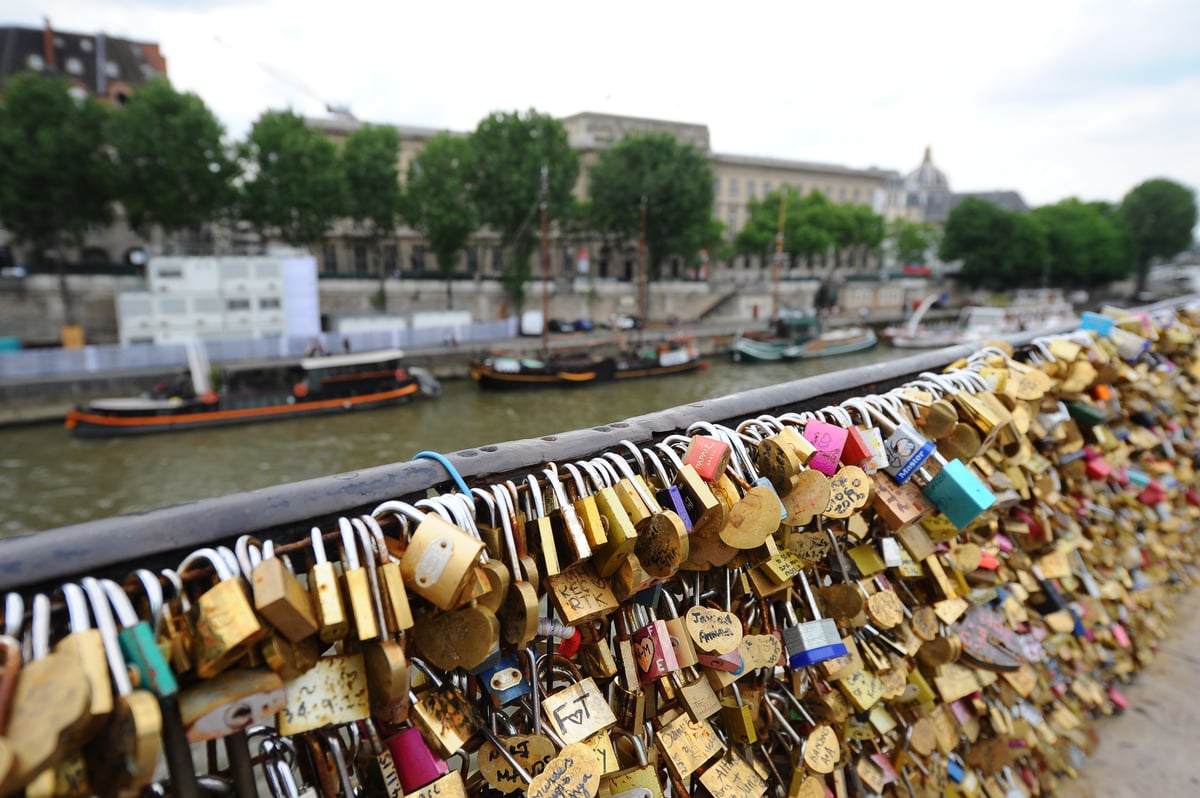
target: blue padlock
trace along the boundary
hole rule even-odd
[[[478,674],[480,684],[490,697],[493,706],[497,708],[511,704],[530,694],[532,687],[521,668],[517,658],[514,654],[506,653],[500,657],[498,662]]]
[[[941,510],[957,529],[963,529],[994,504],[997,498],[979,478],[957,458],[944,464],[941,470],[931,478],[922,489],[923,494]],[[935,459],[941,461],[940,457],[935,455]]]

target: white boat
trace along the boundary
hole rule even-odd
[[[990,339],[1021,332],[1036,332],[1059,327],[1078,320],[1072,308],[1059,291],[1052,289],[1039,290],[1019,291],[1008,306],[973,306],[963,309],[957,322],[929,325],[923,324],[923,318],[941,294],[927,296],[904,324],[886,328],[881,334],[896,348],[939,348],[956,345],[974,345]]]

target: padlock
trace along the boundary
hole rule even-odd
[[[643,685],[661,678],[670,673],[678,670],[679,666],[666,622],[656,617],[651,618],[645,608],[639,607],[633,610],[639,626],[631,635],[631,640],[637,665],[639,680]]]
[[[506,652],[501,654],[499,661],[479,673],[480,684],[491,700],[492,705],[497,708],[511,704],[530,694],[531,685],[522,672],[521,665],[516,655]]]
[[[342,579],[352,618],[355,636],[361,642],[377,640],[380,634],[375,596],[371,588],[370,580],[372,576],[360,560],[360,545],[353,526],[348,518],[340,517],[338,523],[341,540],[341,549]],[[382,610],[381,604],[377,609]]]
[[[615,729],[610,733],[627,741],[634,751],[634,763],[606,776],[607,785],[613,796],[633,790],[645,790],[639,794],[649,798],[662,798],[663,790],[655,767],[649,763],[644,744],[641,738],[624,729]]]
[[[615,725],[617,721],[611,707],[591,677],[583,677],[569,660],[555,659],[555,665],[563,664],[573,681],[567,688],[541,698],[540,706],[550,726],[563,742],[568,744],[581,741]],[[541,671],[543,667],[540,661],[536,670]]]
[[[384,798],[404,798],[404,792],[395,761],[390,750],[384,743],[374,723],[367,721],[360,721],[350,727],[352,731],[356,730],[360,739],[355,756],[356,767],[362,773],[363,789],[366,795],[377,796]]]
[[[448,686],[426,663],[414,657],[409,661],[425,675],[430,684],[427,688],[410,696],[411,705],[410,716],[432,747],[441,755],[447,757],[466,746],[468,740],[480,730],[481,722],[462,694]]]
[[[686,506],[692,526],[689,532],[699,536],[715,533],[724,526],[726,510],[714,494],[712,488],[701,478],[692,465],[683,463],[679,456],[665,440],[655,446],[675,467],[673,483],[678,488]],[[683,436],[678,436],[685,440],[690,440]]]
[[[53,768],[79,746],[80,733],[91,723],[88,678],[78,660],[71,653],[50,652],[50,599],[43,594],[36,594],[33,601],[30,635],[30,661],[21,664],[21,645],[5,640],[4,693],[0,694],[0,719],[7,721],[7,730],[0,735],[0,795],[14,793],[40,777],[53,776]],[[24,618],[24,602],[15,594],[9,594],[5,606],[6,632],[19,633]],[[116,706],[124,708],[118,698]]]
[[[119,790],[138,790],[151,782],[161,751],[162,718],[159,702],[148,689],[134,689],[130,680],[128,666],[122,654],[109,597],[99,581],[85,576],[81,581],[98,628],[101,632],[116,696],[113,712],[106,728],[87,748],[88,770],[93,786],[101,791],[101,796],[116,795]],[[218,577],[227,570],[220,554],[212,552],[214,564],[219,562]],[[241,591],[241,585],[229,578],[228,583],[233,590]]]
[[[188,741],[199,742],[223,738],[269,721],[286,707],[287,697],[283,680],[274,672],[264,668],[229,670],[211,679],[184,688],[180,695],[180,709]]]
[[[564,542],[572,561],[586,560],[592,556],[592,545],[583,523],[573,502],[569,500],[560,480],[556,464],[552,463],[543,472],[558,507],[550,513],[551,521],[557,535]]]
[[[740,690],[735,682],[729,685],[731,696],[721,700],[721,706],[720,713],[722,726],[731,739],[743,745],[752,745],[757,741],[758,737],[750,708],[742,700]]]
[[[450,772],[445,760],[433,753],[421,732],[414,726],[409,726],[400,730],[385,741],[396,765],[401,785],[405,794],[412,794]]]
[[[554,523],[546,511],[541,486],[533,475],[526,475],[526,490],[524,497],[525,536],[531,543],[531,549],[540,555],[541,572],[548,577],[559,575],[565,566],[571,564],[569,559],[564,560],[560,555],[556,538]]]
[[[817,451],[810,461],[808,466],[832,477],[841,465],[842,455],[848,436],[846,429],[812,415],[804,422],[803,437],[810,442]]]
[[[296,678],[283,681],[287,704],[278,714],[276,724],[282,734],[291,736],[329,725],[341,725],[367,719],[371,715],[364,658],[361,653],[351,654],[332,654],[321,657],[311,669]]]
[[[118,641],[121,653],[136,675],[139,687],[149,689],[158,699],[161,718],[162,745],[172,782],[176,784],[192,783],[196,777],[181,710],[179,688],[175,676],[157,643],[150,623],[139,618],[128,596],[122,588],[111,580],[101,580],[100,584],[107,596],[119,626]]]
[[[256,611],[291,642],[298,642],[317,633],[318,625],[310,599],[301,583],[283,560],[275,556],[273,540],[266,540],[262,546],[262,560],[251,572],[251,582]]]
[[[195,661],[194,648],[195,633],[192,623],[193,612],[182,579],[174,569],[161,569],[160,574],[172,585],[172,595],[164,599],[161,610],[158,634],[159,643],[173,670],[179,676],[190,673],[193,669]]]
[[[821,618],[806,575],[802,570],[800,577],[814,619],[800,625],[790,601],[784,601],[785,611],[792,625],[782,629],[782,640],[788,655],[789,666],[794,670],[848,654],[833,619]]]
[[[889,416],[881,404],[874,403],[869,399],[864,400],[872,418],[879,424],[885,436],[884,446],[888,456],[888,464],[884,469],[898,485],[907,482],[936,450],[935,444],[925,438],[908,422]]]
[[[493,487],[501,529],[500,539],[504,556],[508,557],[512,578],[507,594],[497,616],[503,641],[519,647],[524,646],[536,636],[540,610],[536,585],[528,578],[525,567],[533,561],[520,559],[510,512],[508,493],[500,486]]]
[[[584,532],[585,537],[593,552],[607,543],[607,534],[597,506],[596,499],[579,465],[569,463],[562,466],[573,478],[565,484],[568,494]]]
[[[89,709],[91,720],[80,729],[76,742],[80,744],[92,738],[104,725],[113,709],[113,691],[101,632],[90,625],[87,599],[80,585],[69,583],[62,586],[62,594],[68,611],[69,633],[54,646],[55,652],[73,656],[77,659],[86,676],[90,698]]]
[[[350,618],[343,599],[341,582],[332,563],[328,561],[324,540],[320,529],[314,526],[311,531],[312,546],[314,554],[314,563],[308,574],[308,585],[315,617],[319,626],[319,638],[327,644],[343,639],[350,633]]]
[[[682,458],[684,464],[692,466],[701,479],[709,483],[716,482],[724,473],[729,463],[731,455],[731,449],[729,445],[713,436],[699,435],[693,435],[687,449]]]
[[[189,555],[177,570],[181,576],[198,561],[207,560],[213,567],[218,581],[194,602],[196,639],[196,673],[202,678],[211,678],[231,666],[267,634],[267,629],[262,625],[249,602],[245,586],[217,551],[211,548],[201,548]]]
[[[932,456],[933,460],[942,464],[942,468],[922,487],[923,494],[938,507],[945,516],[961,531],[995,503],[996,497],[973,472],[957,459],[945,463],[936,451]],[[925,476],[924,468],[918,471]]]
[[[406,518],[417,525],[399,562],[406,586],[444,610],[456,609],[471,598],[467,589],[475,576],[475,569],[484,547],[482,542],[435,514],[423,514],[415,508],[402,502],[390,501],[382,504],[370,513],[376,518],[388,514]]]

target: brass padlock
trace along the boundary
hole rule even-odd
[[[308,595],[295,575],[281,558],[275,556],[273,541],[267,540],[262,545],[262,560],[251,570],[251,580],[256,610],[290,642],[298,642],[317,633],[318,624]]]
[[[455,609],[470,600],[469,588],[475,577],[475,570],[484,547],[484,543],[435,514],[424,514],[409,504],[390,500],[378,506],[370,515],[377,517],[388,514],[417,523],[400,562],[401,572],[408,587],[444,611]]]
[[[245,655],[250,647],[265,637],[267,632],[251,606],[243,580],[237,576],[218,552],[211,548],[201,548],[189,555],[177,569],[182,576],[199,561],[207,560],[215,571],[217,583],[201,595],[195,602],[196,658],[196,673],[202,678],[210,678],[231,666]]]
[[[410,663],[425,675],[429,683],[429,688],[410,695],[411,706],[410,719],[433,749],[446,758],[466,747],[467,743],[481,728],[480,720],[462,695],[450,687],[423,662],[416,658],[410,658]]]

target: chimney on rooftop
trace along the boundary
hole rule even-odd
[[[43,54],[47,72],[57,72],[56,52],[54,40],[54,34],[49,17],[44,17],[43,44]]]

